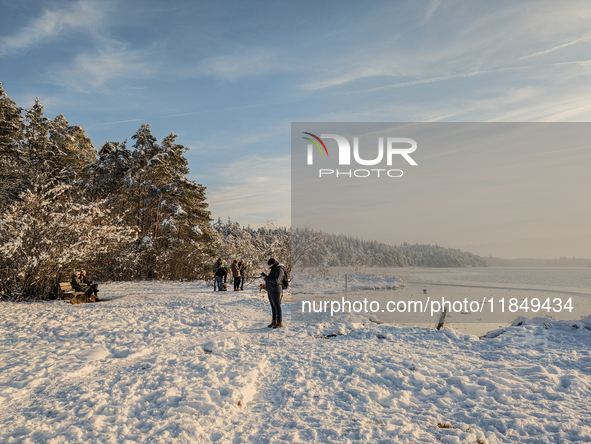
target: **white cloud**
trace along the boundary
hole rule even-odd
[[[289,226],[291,222],[291,158],[289,148],[290,121],[281,121],[269,126],[256,128],[237,134],[219,134],[207,140],[203,140],[193,143],[200,149],[204,147],[215,147],[216,157],[224,159],[222,166],[208,167],[206,174],[198,173],[198,182],[207,184],[207,196],[214,219],[220,217],[224,220],[229,216],[243,225],[263,226],[267,219],[273,219],[283,226]],[[267,156],[262,156],[257,148],[261,146],[267,147],[271,144],[279,147]],[[189,152],[189,161],[191,161],[191,152]]]
[[[70,63],[66,65],[56,65],[49,70],[48,77],[50,82],[61,85],[70,89],[85,92],[103,87],[114,79],[134,79],[141,78],[151,75],[154,70],[154,62],[146,60],[146,52],[137,50],[128,50],[126,44],[113,41],[104,41],[100,48],[79,55]]]
[[[369,92],[387,88],[395,88],[449,80],[502,70],[520,69],[527,68],[523,62],[530,64],[542,55],[552,54],[555,58],[550,61],[561,62],[555,57],[572,55],[572,51],[560,51],[570,47],[583,54],[591,38],[586,19],[591,19],[591,9],[580,4],[567,7],[550,4],[533,12],[522,3],[507,5],[465,9],[436,0],[422,7],[422,19],[418,23],[397,21],[396,16],[383,14],[384,18],[369,14],[371,21],[367,20],[356,28],[361,37],[352,40],[346,51],[340,51],[309,62],[307,66],[314,66],[300,88],[306,91],[317,91],[364,80],[374,86],[363,90]],[[397,37],[394,41],[387,38],[388,34],[381,29],[396,29]],[[560,27],[555,26],[557,14],[561,17]],[[364,38],[364,34],[373,35],[371,42]],[[436,12],[440,20],[429,20]]]
[[[577,61],[561,62],[553,64],[553,66],[565,66],[569,65],[586,66],[591,66],[591,60],[581,60]]]
[[[13,35],[0,37],[0,56],[24,52],[36,46],[49,45],[53,40],[63,37],[70,39],[77,38],[81,35],[90,38],[90,43],[71,60],[57,60],[44,72],[42,81],[62,86],[70,90],[81,92],[88,92],[99,89],[104,90],[106,85],[115,78],[135,79],[149,76],[154,72],[155,64],[152,60],[148,61],[151,51],[130,49],[131,44],[111,35],[109,31],[110,22],[103,3],[87,0],[80,0],[61,8],[48,8]]]
[[[556,51],[575,44],[580,42],[587,41],[591,38],[591,35],[587,35],[582,37],[566,43],[558,45],[548,49],[541,51],[528,55],[520,57],[519,61],[520,60],[526,59],[543,55]]]
[[[387,89],[398,88],[425,84],[461,78],[466,78],[489,73],[493,71],[476,71],[472,72],[469,72],[437,77],[433,77],[429,78],[397,83],[363,90],[349,92],[352,93],[366,93],[375,92]]]
[[[92,127],[110,125],[114,125],[123,123],[138,122],[142,120],[140,119],[128,119],[130,120],[125,120],[109,122],[99,123],[91,124],[85,126],[89,127]]]
[[[199,142],[199,144],[203,144],[207,146],[214,147],[219,152],[230,153],[243,150],[248,147],[256,149],[259,146],[264,145],[268,146],[269,142],[284,137],[289,133],[291,121],[285,120],[283,121],[276,121],[264,127],[258,127],[237,133],[230,132],[226,129],[222,132],[214,135],[206,140]]]
[[[356,68],[347,71],[343,70],[347,74],[340,74],[323,79],[310,82],[302,86],[303,89],[313,91],[328,88],[345,84],[361,79],[384,75],[389,75],[387,70],[378,66],[370,67],[364,66],[366,67]]]
[[[285,69],[286,64],[279,62],[278,57],[267,50],[259,48],[253,48],[251,49],[243,49],[232,54],[220,55],[202,59],[195,70],[195,74],[199,75],[210,76],[222,80],[235,80],[242,77],[257,76],[273,71],[279,71]]]
[[[423,22],[425,23],[430,20],[433,15],[437,10],[441,4],[443,0],[432,0],[430,5],[425,15]]]
[[[31,19],[28,24],[13,35],[0,37],[0,57],[13,53],[25,51],[34,46],[44,43],[60,35],[73,30],[87,30],[95,28],[99,22],[100,23],[104,16],[97,4],[91,1],[80,0],[67,8],[46,10],[39,17]]]
[[[291,225],[291,184],[290,180],[291,164],[291,157],[288,155],[265,158],[258,155],[254,155],[235,159],[219,170],[217,180],[222,185],[208,186],[208,201],[214,218],[221,217],[224,221],[229,215],[234,220],[244,225],[263,226],[268,219],[276,219],[280,225],[287,226]]]

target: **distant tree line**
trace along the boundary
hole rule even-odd
[[[441,247],[437,245],[411,244],[404,243],[396,246],[386,244],[381,242],[365,240],[349,236],[324,233],[309,229],[295,229],[293,233],[295,241],[294,251],[298,245],[311,245],[308,250],[301,255],[298,264],[304,267],[336,267],[340,266],[357,267],[403,267],[407,266],[428,267],[480,267],[487,266],[486,261],[477,255],[457,249]],[[306,242],[307,239],[319,239],[319,235],[323,241]]]

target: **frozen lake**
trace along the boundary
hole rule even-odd
[[[469,268],[401,268],[398,272],[399,276],[407,283],[432,283],[458,285],[483,285],[497,287],[515,287],[523,289],[536,289],[555,290],[559,292],[569,292],[584,293],[591,296],[591,268],[581,267],[565,268],[528,268],[482,267]]]
[[[338,290],[315,295],[322,300],[340,301],[343,306],[343,296],[349,301],[376,301],[379,305],[374,304],[374,310],[368,311],[365,305],[362,313],[374,321],[400,325],[416,325],[434,327],[445,300],[457,305],[449,305],[446,325],[467,333],[481,335],[491,330],[509,325],[520,317],[531,318],[547,318],[551,321],[558,320],[578,320],[591,314],[591,268],[512,268],[488,267],[484,268],[412,268],[366,269],[366,288],[371,288],[375,280],[376,288],[371,290],[343,292],[339,285],[333,285]],[[402,279],[406,287],[395,290],[381,290],[379,283],[383,276],[392,276]],[[343,315],[326,316],[316,314],[304,317],[304,321],[344,322]],[[410,310],[409,301],[415,301],[423,307],[418,313]],[[298,295],[297,301],[307,299],[306,295]],[[342,272],[336,272],[343,281]],[[299,308],[294,306],[291,311],[296,312]],[[386,309],[387,303],[394,310]],[[370,278],[375,273],[375,279]]]

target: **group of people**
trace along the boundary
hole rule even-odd
[[[285,271],[285,267],[272,257],[267,261],[269,269],[268,273],[260,273],[265,282],[265,289],[267,291],[272,313],[272,322],[267,326],[270,328],[283,328],[282,317],[281,302],[283,294]],[[243,260],[233,260],[230,268],[225,266],[220,257],[214,264],[213,269],[215,278],[214,283],[214,291],[227,291],[226,283],[228,274],[232,273],[234,287],[234,291],[243,290],[246,277],[247,266]],[[91,302],[99,301],[98,294],[98,285],[88,277],[85,269],[75,269],[71,279],[71,284],[75,291],[82,292],[88,297]]]
[[[87,275],[86,270],[82,269],[76,269],[73,274],[71,278],[71,284],[75,291],[80,292],[84,292],[91,302],[99,301],[98,294],[98,284],[94,283]]]
[[[260,273],[265,282],[265,286],[271,307],[272,315],[272,321],[267,328],[283,328],[281,304],[283,294],[285,270],[283,265],[273,258],[270,258],[267,263],[269,268],[268,273]],[[246,274],[247,267],[243,260],[239,261],[233,260],[231,267],[225,267],[220,257],[213,265],[214,279],[214,291],[227,291],[226,283],[227,277],[231,271],[233,277],[234,291],[243,290]]]
[[[247,266],[243,260],[238,261],[235,258],[232,262],[231,267],[224,266],[220,257],[213,265],[214,279],[214,291],[227,291],[227,277],[230,272],[232,273],[234,291],[244,290],[244,282],[245,284]]]
[[[283,296],[283,284],[285,273],[285,267],[272,258],[267,261],[269,269],[269,273],[261,273],[261,277],[265,280],[265,286],[271,307],[272,318],[271,323],[266,327],[273,328],[279,328],[283,327],[281,312],[281,300]],[[246,278],[246,265],[243,260],[239,261],[234,259],[230,267],[225,267],[221,257],[213,265],[214,282],[213,283],[213,291],[227,291],[227,286],[226,282],[228,274],[232,273],[234,285],[234,291],[244,290],[244,282]]]

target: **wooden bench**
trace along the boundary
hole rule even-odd
[[[76,291],[72,286],[70,282],[60,282],[60,288],[62,292],[69,296],[70,302],[71,304],[84,303],[95,302],[94,297],[88,297],[85,293],[80,291]]]

